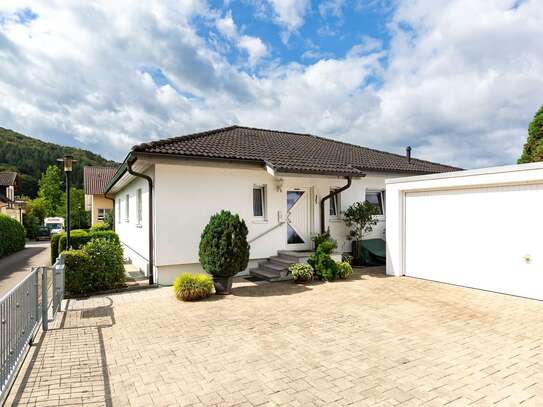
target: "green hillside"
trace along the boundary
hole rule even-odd
[[[83,187],[83,166],[95,165],[100,166],[108,166],[117,164],[89,151],[77,148],[67,147],[41,141],[4,128],[0,127],[0,171],[17,171],[20,176],[20,187],[16,194],[35,197],[38,189],[38,183],[42,173],[50,165],[58,165],[56,159],[68,154],[73,155],[77,162],[74,168],[71,180],[75,187]]]

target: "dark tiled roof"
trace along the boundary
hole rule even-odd
[[[98,195],[103,194],[105,188],[111,179],[114,175],[117,169],[116,167],[103,167],[85,166],[84,169],[84,190],[86,195]]]
[[[276,171],[285,172],[316,173],[344,175],[355,175],[370,171],[417,173],[433,173],[455,171],[459,168],[413,158],[409,164],[405,156],[390,153],[324,138],[312,135],[235,126],[141,144],[133,147],[133,151],[139,152],[182,156],[259,161],[270,164]]]
[[[15,185],[17,177],[17,173],[15,172],[0,172],[0,186],[11,186]]]

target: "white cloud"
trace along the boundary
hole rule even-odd
[[[286,29],[284,40],[288,39],[289,34],[299,29],[304,23],[304,18],[309,9],[310,5],[309,0],[268,0],[274,11],[276,21]]]
[[[235,43],[237,47],[247,53],[249,65],[253,67],[263,58],[268,55],[268,48],[261,39],[257,37],[239,34],[237,26],[232,17],[231,11],[229,11],[225,17],[216,19],[216,26],[218,31],[227,38]]]
[[[121,159],[133,143],[237,123],[255,126],[308,132],[402,153],[406,144],[414,145],[414,156],[470,167],[513,162],[518,156],[526,135],[527,124],[543,100],[543,26],[543,8],[539,0],[526,0],[516,7],[513,0],[478,1],[472,0],[451,0],[436,6],[435,0],[416,0],[400,3],[388,25],[391,36],[390,48],[384,50],[378,39],[365,37],[342,57],[306,52],[306,58],[321,58],[307,65],[266,60],[268,49],[258,37],[250,37],[237,27],[230,14],[221,17],[218,11],[209,9],[203,1],[160,3],[105,0],[86,5],[68,3],[60,7],[55,1],[1,2],[0,13],[14,18],[0,18],[0,125],[58,142],[77,143],[113,158]],[[195,17],[215,27],[227,40],[247,53],[249,63],[233,64],[196,29]],[[39,16],[23,24],[12,14],[26,6]],[[286,30],[295,30],[303,24],[303,16],[282,25]],[[250,67],[258,63],[257,73]]]
[[[344,0],[324,0],[319,6],[319,12],[323,17],[328,15],[332,15],[339,18],[343,16],[343,12]]]

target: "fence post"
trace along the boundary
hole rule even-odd
[[[48,296],[47,267],[41,267],[42,275],[42,327],[44,332],[48,330]]]

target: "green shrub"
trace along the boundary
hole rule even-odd
[[[347,261],[343,261],[338,263],[337,264],[337,277],[340,279],[346,279],[350,277],[352,275],[353,271],[352,267],[351,267],[350,263],[346,262]]]
[[[289,270],[294,278],[296,282],[308,282],[313,279],[314,271],[312,266],[306,263],[297,263],[289,266]]]
[[[81,250],[69,250],[64,252],[65,258],[65,289],[67,293],[74,295],[92,293],[94,290],[95,281],[94,270],[91,258],[87,253]]]
[[[319,247],[320,244],[326,241],[330,241],[335,243],[337,248],[337,243],[331,236],[330,231],[328,228],[326,232],[317,234],[312,237],[312,241],[314,242],[315,248],[315,249]]]
[[[114,288],[125,282],[125,275],[122,249],[119,243],[103,238],[94,238],[83,247],[83,251],[91,258],[95,274],[94,289],[99,291]]]
[[[197,274],[183,273],[176,278],[173,287],[174,291],[177,298],[184,301],[193,301],[208,297],[212,294],[213,288],[213,281],[208,275],[201,273]]]
[[[113,230],[110,223],[102,222],[101,222],[94,225],[90,228],[90,232],[105,231]]]
[[[229,277],[233,276],[246,268],[248,263],[250,246],[247,241],[248,230],[244,221],[239,216],[223,210],[219,213],[212,216],[209,222],[202,233],[199,248],[199,259],[202,266],[205,271],[214,276],[223,277]]]
[[[332,281],[337,278],[337,264],[330,256],[331,252],[337,247],[337,243],[332,240],[323,240],[316,249],[316,253],[309,258],[308,262],[313,268],[315,277],[321,280]]]
[[[342,254],[342,261],[345,262],[349,263],[351,266],[353,261],[353,256],[346,254]]]
[[[102,238],[91,239],[81,250],[71,250],[65,251],[66,291],[71,294],[84,294],[116,288],[125,282],[125,276],[122,249],[119,243]]]
[[[104,238],[114,243],[119,244],[120,242],[118,235],[112,230],[93,230],[89,231],[81,229],[77,229],[70,232],[70,242],[71,248],[75,250],[80,249],[91,240],[98,238]],[[66,249],[66,233],[62,232],[51,236],[51,264],[53,264],[60,253]]]
[[[4,214],[0,214],[0,257],[6,256],[13,253],[24,249],[25,245],[25,229],[18,221]]]

